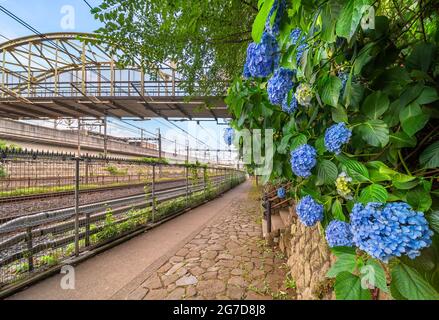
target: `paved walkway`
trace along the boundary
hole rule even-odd
[[[76,278],[76,290],[61,290],[60,285],[61,275],[57,275],[43,281],[11,297],[13,299],[254,299],[291,298],[293,282],[286,282],[285,259],[264,246],[261,236],[261,229],[259,207],[255,191],[250,182],[246,182],[223,196],[174,219],[148,232],[88,260],[75,268]]]

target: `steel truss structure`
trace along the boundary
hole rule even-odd
[[[161,64],[145,67],[136,57],[132,67],[119,67],[114,54],[118,51],[109,45],[99,44],[95,35],[82,33],[49,33],[10,40],[0,45],[0,116],[15,119],[47,119],[92,117],[97,118],[111,117],[129,119],[143,119],[155,117],[170,118],[185,118],[191,120],[210,118],[216,119],[229,117],[223,97],[188,96],[184,88],[184,80],[180,79],[174,65]]]

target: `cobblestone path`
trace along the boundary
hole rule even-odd
[[[284,257],[265,246],[261,238],[260,208],[255,187],[253,187],[245,200],[236,200],[231,203],[228,212],[212,221],[197,235],[154,272],[146,277],[142,283],[129,293],[128,299],[145,299],[149,300],[168,299],[176,300],[183,299],[290,299],[294,297],[294,282],[287,277]]]

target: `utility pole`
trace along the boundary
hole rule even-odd
[[[108,142],[107,139],[108,141],[107,130],[107,117],[105,116],[103,120],[104,124],[104,158],[107,158],[107,149],[108,145],[107,147]]]
[[[162,145],[161,132],[159,127],[158,130],[158,141],[159,155],[159,159],[163,158],[162,157]]]

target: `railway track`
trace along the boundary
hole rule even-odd
[[[56,197],[74,195],[75,191],[73,190],[65,191],[45,193],[40,193],[36,194],[15,196],[5,197],[0,197],[0,204],[12,202],[21,201],[35,200]],[[89,193],[96,193],[105,191],[118,190],[137,187],[149,185],[152,183],[148,182],[148,183],[143,182],[141,183],[136,183],[112,186],[100,187],[99,188],[85,189],[80,190],[80,194]],[[177,182],[181,181],[185,181],[185,179],[175,179],[171,180],[167,180],[156,182],[156,185]]]
[[[178,179],[176,180],[162,181],[156,183],[156,192],[161,194],[161,193],[178,189],[185,186],[186,179]],[[139,199],[146,196],[145,191],[140,193],[134,194],[110,200],[99,200],[94,203],[90,203],[86,204],[80,206],[80,208],[95,206],[96,204],[109,203],[116,201],[137,198],[135,199]],[[20,217],[32,216],[39,213],[36,212],[34,213],[8,216],[6,217],[0,217],[0,224],[5,223]],[[105,191],[117,189],[121,189],[130,187],[134,187],[137,185],[131,185],[129,186],[118,186],[121,188],[102,188],[90,190],[82,190],[81,194],[85,192],[88,193],[92,193],[100,191]],[[215,183],[222,181],[222,179],[219,175],[218,177],[213,177],[212,182]],[[56,208],[56,210],[66,210],[73,207],[71,206]],[[55,209],[48,209],[48,211],[52,211]],[[138,186],[146,185],[144,184],[139,184]],[[39,198],[33,198],[27,200],[37,199]],[[59,193],[55,196],[61,196]]]

